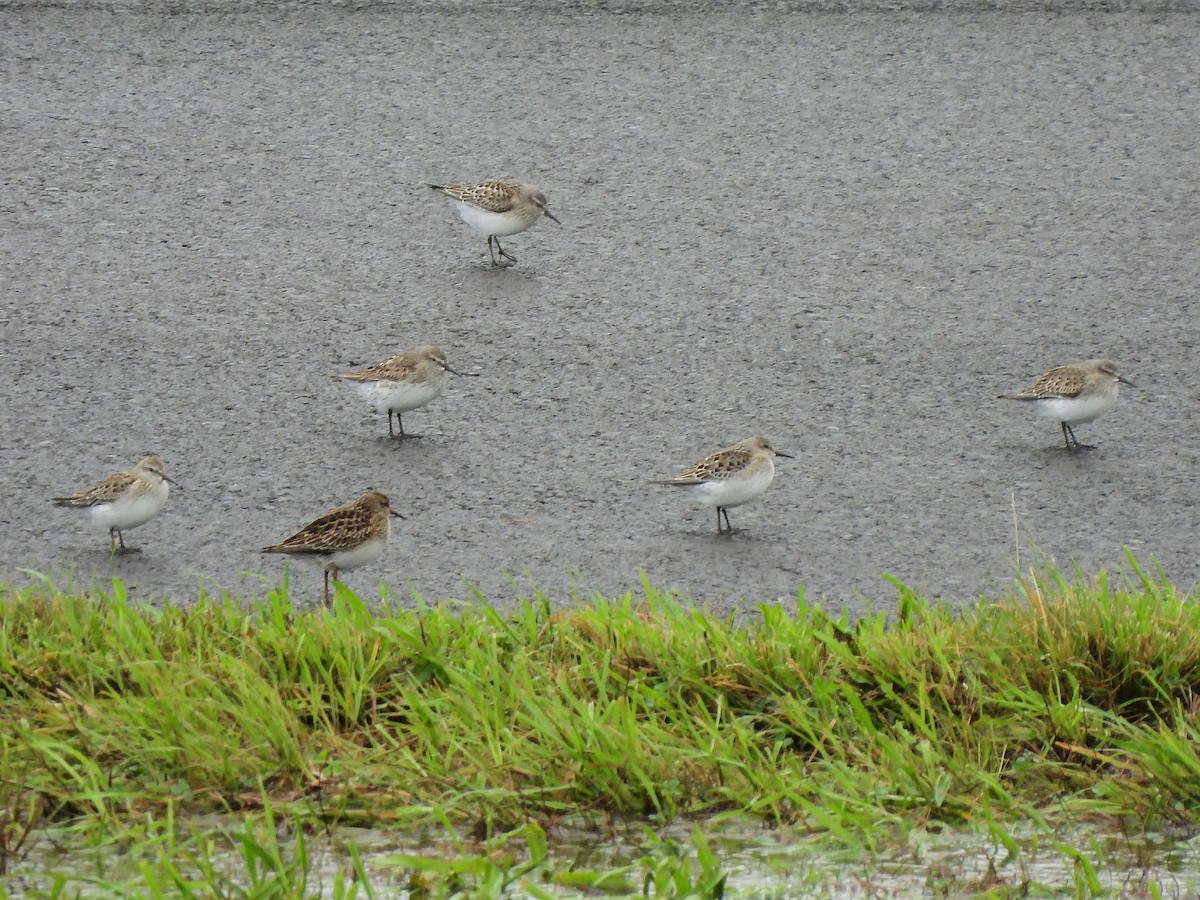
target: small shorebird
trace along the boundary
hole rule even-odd
[[[147,456],[130,470],[113,474],[94,487],[67,497],[51,498],[54,504],[61,507],[88,508],[93,524],[108,530],[114,553],[141,552],[136,548],[129,548],[124,542],[122,532],[144,524],[161,512],[168,498],[169,484],[178,484],[165,475],[163,462],[157,456]]]
[[[1136,386],[1118,373],[1117,365],[1106,359],[1093,359],[1082,363],[1060,366],[1047,371],[1030,387],[1015,394],[999,395],[999,399],[1015,399],[1029,402],[1038,414],[1058,421],[1061,426],[1067,450],[1092,450],[1094,446],[1079,444],[1070,425],[1090,422],[1114,406],[1118,398],[1118,383]]]
[[[442,349],[434,346],[423,346],[402,352],[359,371],[332,376],[337,379],[354,382],[361,395],[379,411],[388,413],[389,436],[401,439],[420,436],[404,433],[401,413],[422,407],[441,395],[445,387],[446,373],[474,376],[478,373],[460,373],[449,367],[446,354]],[[395,413],[399,434],[393,428],[392,419]]]
[[[702,504],[717,507],[718,534],[732,532],[726,508],[744,504],[760,496],[772,482],[775,472],[774,457],[795,458],[788,454],[776,451],[766,437],[760,435],[749,438],[709,456],[692,468],[671,479],[658,480],[654,483],[684,487],[694,500]]]
[[[498,237],[517,234],[529,228],[544,215],[560,225],[562,223],[548,210],[546,195],[537,188],[513,179],[485,180],[475,184],[458,186],[428,185],[432,189],[442,192],[456,201],[455,205],[460,216],[467,224],[488,236],[489,255],[493,266],[500,266],[492,249],[493,241],[501,259],[513,265],[517,260],[501,247]]]
[[[391,507],[389,499],[381,492],[373,491],[363,495],[351,503],[321,515],[281,542],[262,549],[261,553],[278,553],[316,558],[323,562],[325,604],[330,602],[330,574],[337,581],[341,571],[356,568],[377,559],[383,552],[391,532],[391,517],[404,517]]]

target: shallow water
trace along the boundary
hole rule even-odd
[[[862,848],[839,848],[792,829],[770,829],[746,820],[729,819],[701,826],[726,878],[726,896],[743,898],[964,896],[984,890],[1027,886],[1034,896],[1074,891],[1080,858],[1095,871],[1095,879],[1103,890],[1118,896],[1148,896],[1151,884],[1167,898],[1195,897],[1200,888],[1200,857],[1193,832],[1128,834],[1086,823],[1048,836],[1029,829],[1012,833],[1018,850],[1012,855],[996,841],[967,830],[913,831],[905,841],[870,855]],[[521,864],[528,858],[520,841],[491,853],[486,845],[433,829],[408,834],[340,827],[330,833],[305,838],[310,863],[306,896],[335,897],[335,887],[351,867],[350,846],[357,847],[371,886],[398,898],[410,897],[409,878],[413,871],[395,860],[401,854],[448,860],[476,857]],[[649,867],[643,861],[654,854],[644,823],[618,823],[601,833],[586,827],[556,827],[549,832],[549,861],[526,878],[562,898],[597,896],[548,879],[556,872],[612,872],[624,866],[633,867],[624,880],[639,889]],[[153,854],[67,849],[71,843],[43,837],[0,883],[14,894],[46,888],[58,874],[82,897],[110,896],[115,886],[140,884],[139,865],[156,862]],[[652,829],[659,839],[673,842],[690,864],[692,884],[702,871],[691,842],[695,823],[680,821]],[[217,840],[213,861],[218,871],[245,884],[245,864],[236,847]],[[203,829],[240,829],[241,819],[206,817],[193,823]],[[286,864],[296,859],[296,842],[282,831],[279,846]],[[527,896],[518,881],[506,896]],[[467,875],[464,886],[479,885]]]
[[[1046,558],[1092,570],[1117,563],[1126,544],[1185,587],[1196,581],[1199,362],[1191,346],[1200,328],[1200,225],[1197,12],[1171,4],[1024,4],[1009,12],[969,3],[881,12],[879,5],[527,3],[482,15],[475,4],[46,4],[0,5],[5,165],[0,260],[5,289],[0,399],[1,577],[28,567],[85,583],[118,575],[143,599],[194,595],[197,584],[252,594],[281,576],[282,564],[255,551],[369,488],[384,490],[407,515],[383,560],[346,576],[351,587],[370,594],[379,579],[432,600],[478,588],[500,605],[532,584],[555,597],[636,586],[639,572],[723,608],[807,593],[854,612],[894,597],[881,572],[959,602],[1005,583],[1020,565]],[[159,519],[127,536],[145,552],[113,561],[83,519],[46,501],[135,462],[154,450],[184,487]],[[997,399],[1056,363],[1109,355],[1135,383],[1115,411],[1077,432],[1098,451],[1067,455],[1055,426]],[[447,348],[452,366],[480,373],[404,420],[423,440],[389,443],[384,421],[330,375],[427,342]],[[791,453],[764,499],[730,512],[737,535],[717,538],[711,512],[647,483],[755,432]],[[558,218],[505,241],[520,263],[504,272],[488,268],[485,243],[423,184],[513,174],[543,187]],[[303,598],[319,598],[320,573],[297,564]]]

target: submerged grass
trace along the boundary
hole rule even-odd
[[[118,582],[107,593],[63,593],[47,581],[33,588],[0,587],[0,848],[0,873],[39,827],[87,822],[117,829],[168,816],[282,808],[302,822],[413,828],[433,822],[491,838],[523,825],[579,817],[692,817],[732,810],[871,850],[912,828],[970,824],[1004,837],[1013,825],[1091,815],[1191,825],[1200,819],[1200,606],[1131,560],[1131,580],[1031,575],[1010,594],[957,613],[898,586],[898,609],[850,623],[806,602],[760,606],[753,615],[718,617],[643,583],[641,592],[560,609],[538,596],[503,614],[480,601],[402,607],[387,596],[371,607],[343,587],[330,610],[297,610],[282,588],[253,604],[210,598],[157,610],[130,603]]]

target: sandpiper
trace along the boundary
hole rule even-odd
[[[157,456],[147,456],[130,470],[112,474],[93,488],[66,497],[52,498],[56,506],[89,509],[92,523],[109,531],[112,553],[141,552],[136,548],[130,548],[124,542],[122,532],[144,524],[161,512],[168,498],[169,484],[178,484],[165,475],[163,462]]]
[[[403,518],[400,513],[393,509],[387,496],[376,490],[363,495],[351,503],[321,515],[281,542],[262,549],[261,553],[277,553],[316,558],[322,561],[324,569],[324,598],[327,605],[330,601],[330,576],[337,580],[341,571],[356,568],[379,558],[383,552],[391,532],[391,516]]]
[[[456,201],[455,205],[460,216],[465,222],[488,237],[489,254],[493,266],[516,264],[516,259],[501,247],[498,237],[517,234],[529,228],[543,216],[561,224],[548,208],[545,194],[535,187],[513,179],[485,180],[472,185],[447,186],[430,184],[429,187],[445,194]],[[493,241],[502,261],[498,262],[492,249]]]
[[[1080,444],[1076,439],[1071,426],[1092,421],[1115,405],[1118,398],[1118,384],[1123,383],[1133,387],[1133,383],[1120,375],[1116,365],[1108,359],[1093,359],[1085,362],[1055,367],[1044,374],[1030,387],[1015,394],[998,395],[1002,399],[1015,399],[1029,402],[1037,413],[1060,422],[1067,450],[1092,450],[1095,446]]]
[[[448,365],[446,353],[437,346],[424,346],[402,352],[359,371],[333,376],[334,378],[354,382],[361,395],[380,412],[387,412],[390,436],[402,439],[420,436],[406,433],[403,428],[402,413],[422,407],[441,395],[445,387],[446,373],[474,376],[478,373],[459,373]],[[393,428],[392,415],[396,417],[398,432]]]
[[[763,494],[772,481],[775,473],[774,457],[794,458],[791,455],[775,450],[767,438],[761,435],[752,437],[712,454],[692,468],[671,479],[660,480],[655,483],[684,487],[694,500],[702,504],[716,507],[717,513],[718,534],[732,532],[726,508],[744,504]]]

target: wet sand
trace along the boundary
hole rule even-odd
[[[9,500],[0,508],[0,576],[24,583],[27,568],[83,583],[118,575],[140,599],[191,598],[198,587],[261,594],[283,574],[282,561],[255,551],[367,489],[384,490],[405,515],[383,560],[345,576],[365,594],[381,580],[430,600],[478,591],[501,605],[535,586],[561,604],[577,593],[636,589],[640,575],[726,609],[806,594],[854,614],[894,601],[882,572],[960,604],[1004,586],[1020,565],[1048,559],[1090,571],[1121,564],[1125,545],[1187,588],[1197,579],[1200,263],[1199,14],[1152,7],[829,11],[803,6],[528,4],[490,13],[473,4],[0,6],[4,172],[0,265],[4,282],[0,465]],[[134,463],[154,451],[184,487],[159,519],[126,535],[143,553],[110,561],[106,536],[47,501]],[[424,438],[396,445],[381,418],[331,375],[428,342],[446,347],[452,366],[477,373],[404,421]],[[1050,365],[1109,355],[1135,383],[1112,413],[1075,431],[1095,452],[1066,454],[1057,426],[995,396],[1024,386]],[[730,512],[736,535],[717,537],[712,511],[648,483],[756,432],[790,453],[763,499]],[[518,266],[491,270],[484,241],[425,185],[510,175],[541,186],[558,218],[505,241]],[[320,570],[297,563],[290,570],[304,597],[319,600]]]

